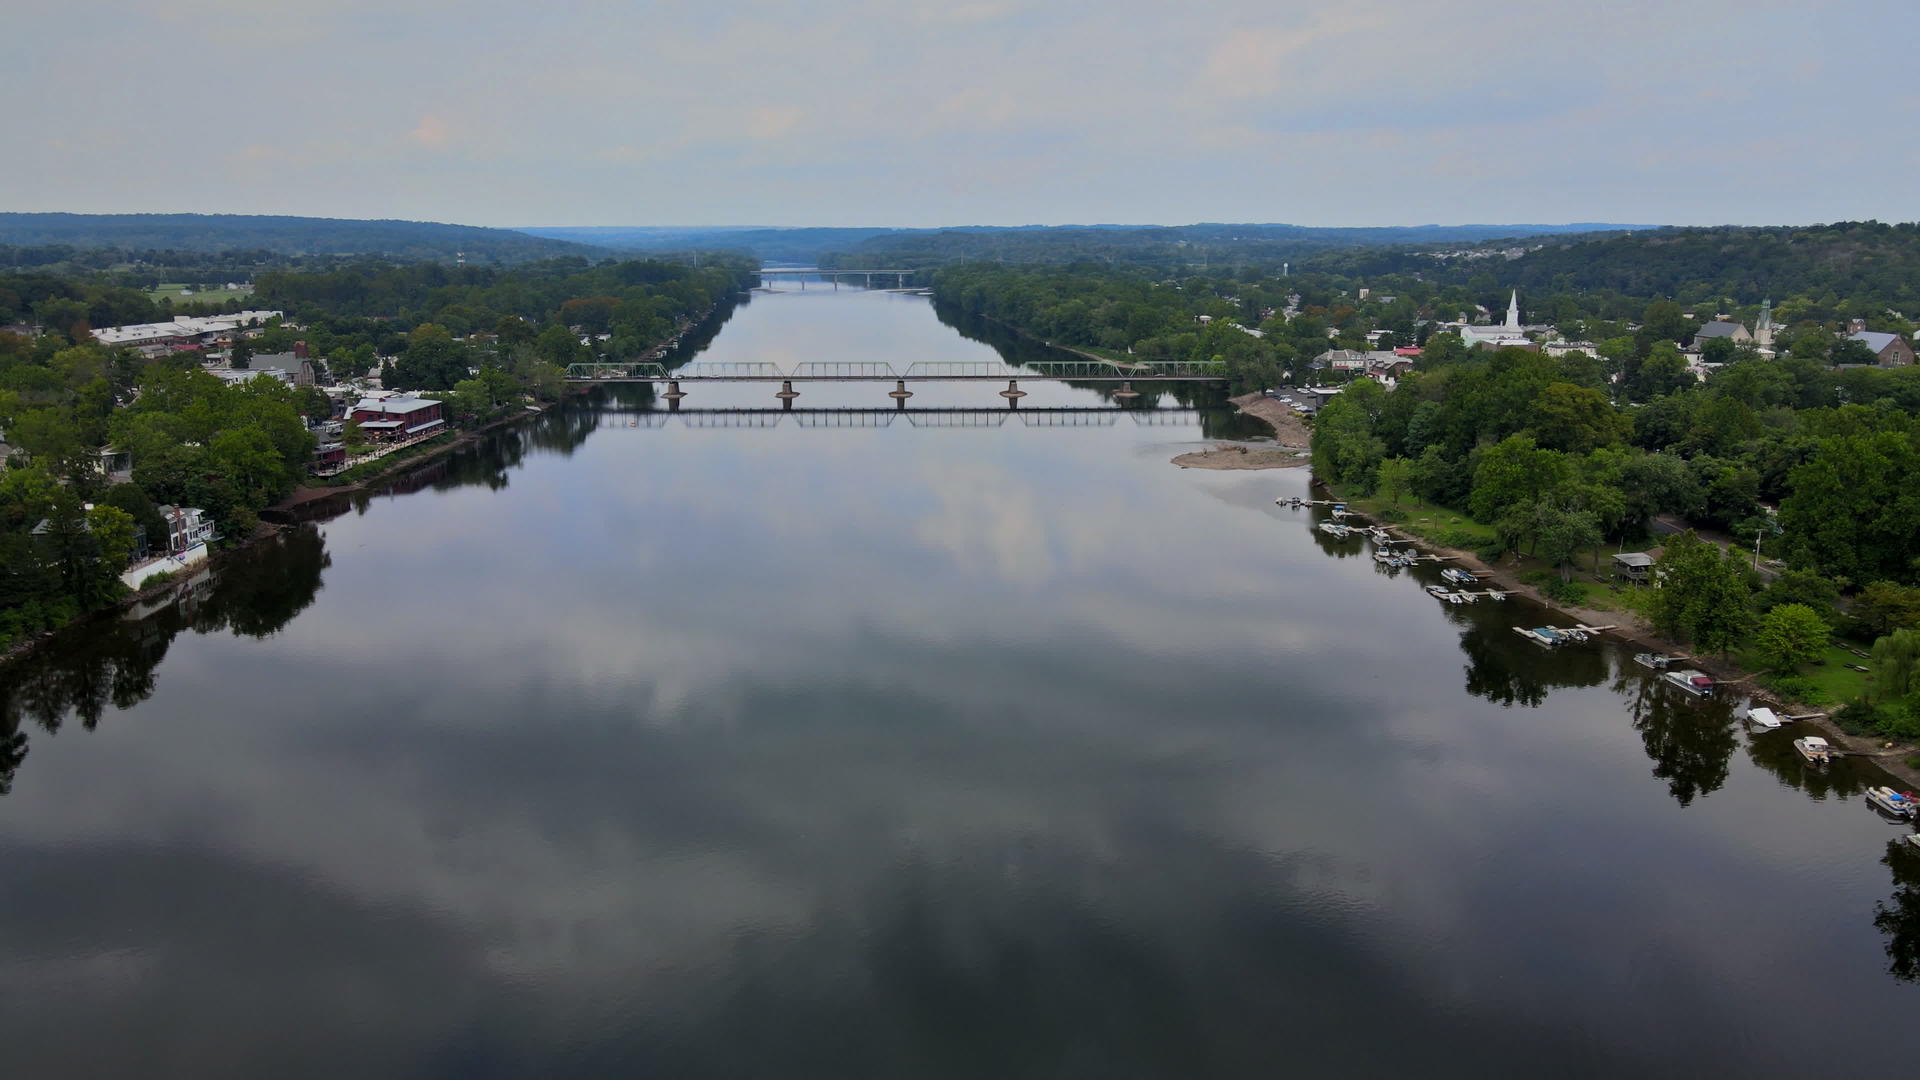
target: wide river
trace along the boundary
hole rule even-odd
[[[1753,736],[1724,701],[1683,700],[1608,645],[1543,652],[1511,631],[1548,618],[1515,602],[1446,606],[1421,591],[1431,570],[1388,571],[1274,498],[1307,493],[1306,471],[1184,472],[1169,457],[1246,427],[1226,411],[1103,410],[1098,389],[1038,383],[1013,413],[990,383],[919,384],[905,414],[807,409],[892,409],[884,384],[805,384],[792,416],[775,410],[771,384],[695,385],[676,417],[644,387],[608,387],[241,554],[181,604],[85,628],[0,673],[0,735],[15,734],[0,804],[0,1074],[12,1077],[747,1077],[1802,1076],[1894,1070],[1912,1064],[1920,959],[1920,854],[1860,799],[1865,768],[1803,769],[1786,731]],[[1040,348],[939,318],[925,298],[815,286],[754,297],[697,349],[696,362],[1019,360]]]

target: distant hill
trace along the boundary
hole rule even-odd
[[[461,252],[469,262],[520,262],[559,256],[599,254],[592,248],[556,239],[531,236],[512,230],[414,221],[341,219],[259,215],[0,213],[0,244],[26,247],[55,245],[134,252],[155,251],[206,252],[256,249],[284,255],[370,255],[406,260],[452,260]]]
[[[724,227],[562,227],[521,229],[531,235],[632,250],[711,248],[749,251],[770,263],[813,263],[825,261],[844,266],[875,266],[891,262],[915,267],[976,259],[1045,263],[1084,259],[1155,263],[1199,262],[1213,256],[1225,260],[1279,260],[1330,249],[1391,245],[1479,243],[1495,239],[1596,232],[1648,227],[1594,223],[1325,228],[1280,224],[1200,224],[1181,226],[1151,226],[1116,224],[1041,226],[973,226],[923,229]]]
[[[1673,228],[1550,244],[1505,264],[1499,276],[1524,290],[1614,290],[1633,296],[1721,295],[1750,305],[1768,297],[1833,295],[1898,308],[1910,316],[1920,315],[1920,223],[1889,224],[1870,221],[1808,226]]]
[[[821,252],[855,246],[873,237],[900,232],[929,232],[933,230],[897,230],[881,228],[789,228],[746,226],[674,227],[620,226],[595,226],[587,227],[530,227],[517,230],[533,236],[632,251],[703,250],[728,250],[749,252],[768,263],[812,264]]]

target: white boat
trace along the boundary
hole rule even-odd
[[[1745,718],[1756,727],[1765,730],[1773,730],[1782,726],[1785,720],[1768,708],[1759,706],[1751,706],[1745,712]]]
[[[1905,819],[1913,818],[1920,803],[1914,796],[1896,791],[1890,787],[1876,786],[1867,789],[1865,793],[1868,802],[1881,811]]]
[[[1646,652],[1635,654],[1634,661],[1642,666],[1655,670],[1663,670],[1673,662],[1673,658],[1661,654]]]
[[[1551,648],[1570,643],[1585,641],[1587,636],[1584,632],[1574,629],[1567,629],[1548,627],[1529,628],[1513,627],[1515,631],[1531,641],[1544,647]]]
[[[1815,764],[1828,764],[1832,758],[1832,747],[1823,737],[1809,736],[1794,740],[1793,747],[1808,761]]]
[[[1321,522],[1318,526],[1319,530],[1332,536],[1343,539],[1348,537],[1350,533],[1350,527],[1333,522]]]
[[[1444,580],[1454,584],[1463,585],[1475,584],[1478,580],[1473,574],[1460,568],[1449,567],[1442,570],[1441,575]]]
[[[1714,680],[1703,673],[1689,669],[1662,672],[1662,679],[1696,696],[1705,697],[1712,694],[1714,686]]]

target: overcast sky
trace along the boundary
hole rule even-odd
[[[1073,0],[602,2],[555,0],[0,0],[0,210],[252,212],[423,219],[492,225],[625,224],[929,225],[1100,222],[1282,221],[1316,225],[1513,222],[1751,223],[1913,218],[1920,173],[1920,82],[1909,72],[1920,9],[1908,0],[1830,2],[1319,0]]]

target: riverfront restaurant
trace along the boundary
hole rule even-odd
[[[444,425],[441,401],[408,397],[392,397],[383,399],[364,398],[351,409],[350,418],[371,438],[382,441],[409,438],[437,430]]]

